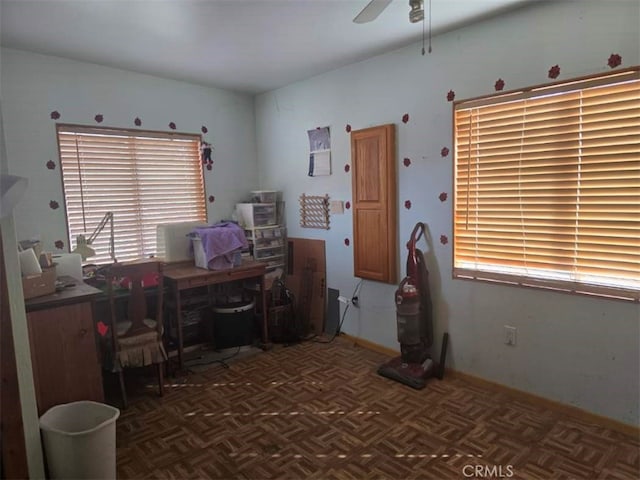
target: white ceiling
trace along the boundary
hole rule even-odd
[[[2,46],[54,55],[211,86],[253,93],[263,92],[420,41],[423,24],[410,24],[408,0],[394,0],[374,22],[356,25],[352,20],[370,0],[0,0],[0,38]],[[536,0],[432,0],[432,33],[438,34]],[[428,29],[428,0],[425,5]]]

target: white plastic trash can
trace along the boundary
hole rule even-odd
[[[105,404],[91,401],[79,401],[52,407],[40,417],[40,427],[43,434],[43,441],[50,479],[116,479],[116,421],[120,414],[119,409]]]

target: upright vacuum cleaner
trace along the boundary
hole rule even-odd
[[[408,254],[406,267],[407,275],[400,283],[395,293],[395,298],[397,317],[398,340],[400,344],[401,355],[380,366],[377,373],[417,389],[425,388],[427,378],[435,376],[442,380],[444,372],[444,365],[448,340],[448,333],[444,333],[439,364],[435,364],[431,357],[429,350],[433,343],[433,322],[432,303],[429,285],[429,274],[424,261],[423,252],[416,247],[417,242],[425,233],[425,225],[420,221],[414,228],[407,246]]]

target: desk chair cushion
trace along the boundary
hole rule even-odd
[[[147,333],[144,333],[129,337],[118,338],[119,349],[117,355],[116,369],[128,367],[139,367],[163,362],[168,359],[163,343],[158,341],[158,335],[156,330],[151,330]]]
[[[135,367],[139,367],[162,362],[168,358],[162,342],[158,342],[158,333],[156,329],[157,322],[152,319],[144,318],[143,322],[149,329],[149,331],[136,334],[132,336],[126,336],[133,324],[131,321],[127,321],[117,322],[116,329],[116,333],[118,337],[118,360],[116,368]]]
[[[125,336],[130,329],[133,323],[129,321],[119,322],[116,325],[116,332],[119,346],[118,353],[118,360],[116,363],[116,368],[139,367],[164,362],[168,358],[162,342],[158,342],[158,332],[156,329],[156,321],[150,318],[144,318],[143,323],[150,328],[148,332],[139,333],[132,336]]]

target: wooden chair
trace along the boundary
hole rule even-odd
[[[127,399],[124,382],[123,368],[138,367],[156,364],[158,377],[159,395],[163,396],[163,364],[168,359],[163,343],[163,323],[162,319],[163,303],[163,279],[162,264],[156,260],[132,263],[117,263],[111,266],[107,278],[107,285],[111,311],[113,370],[118,372],[124,408],[127,408]],[[157,301],[155,311],[150,317],[147,312],[147,300],[144,289],[144,282],[149,283],[157,278]],[[117,283],[129,288],[129,295],[118,295]],[[125,301],[126,307],[120,303]]]

